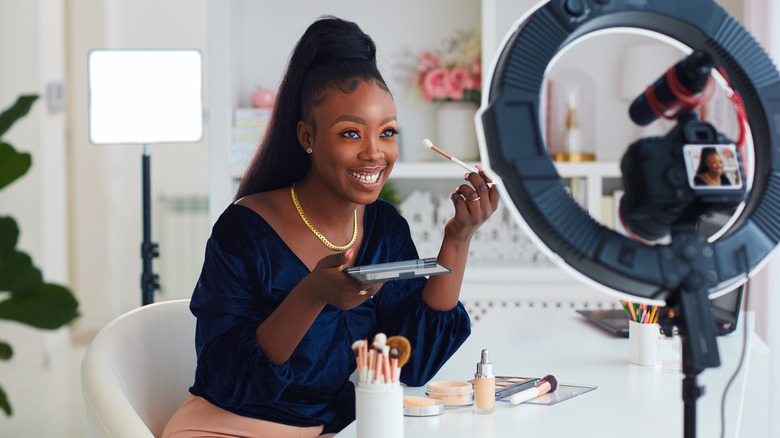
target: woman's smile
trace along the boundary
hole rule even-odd
[[[358,171],[348,170],[347,172],[355,179],[361,183],[366,184],[376,184],[379,180],[383,169],[375,171]]]

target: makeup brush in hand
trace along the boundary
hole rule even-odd
[[[430,140],[426,138],[422,142],[423,146],[427,148],[431,149],[436,152],[460,166],[466,170],[471,173],[478,173],[479,171],[455,157],[434,145]]]
[[[516,405],[556,390],[558,386],[557,379],[552,375],[547,375],[541,379],[540,383],[533,387],[510,396],[509,401],[512,405]]]

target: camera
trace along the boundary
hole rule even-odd
[[[652,241],[665,237],[675,225],[696,225],[703,216],[716,212],[733,209],[744,200],[746,191],[741,159],[736,146],[709,123],[700,121],[696,111],[687,111],[677,115],[677,123],[665,136],[643,138],[630,145],[621,162],[621,169],[625,192],[619,207],[620,216],[626,227],[638,237]],[[703,156],[715,152],[728,170],[723,176],[720,185],[707,185],[698,176]]]

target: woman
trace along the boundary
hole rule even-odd
[[[727,186],[732,184],[727,176],[723,174],[723,159],[714,147],[704,147],[701,152],[699,165],[694,178],[694,186]]]
[[[418,258],[407,223],[390,204],[376,199],[398,156],[396,109],[391,95],[376,66],[374,42],[356,24],[327,16],[311,24],[298,43],[290,59],[265,138],[241,182],[234,204],[230,205],[215,224],[207,246],[203,270],[192,298],[191,309],[197,318],[196,347],[199,361],[191,394],[166,427],[165,437],[214,436],[314,436],[336,433],[354,419],[354,385],[348,380],[356,365],[351,343],[380,332],[408,337],[415,352],[402,370],[401,381],[418,387],[430,379],[470,334],[469,318],[458,298],[471,237],[496,209],[499,195],[483,171],[465,176],[471,185],[463,184],[451,195],[456,214],[446,225],[438,261],[452,270],[453,274],[362,285],[341,272],[346,267]]]

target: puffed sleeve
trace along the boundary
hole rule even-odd
[[[441,367],[457,350],[470,335],[470,319],[462,303],[458,302],[457,306],[447,311],[434,310],[425,303],[421,295],[427,280],[422,278],[386,282],[375,297],[377,309],[377,319],[378,331],[389,335],[402,335],[409,339],[413,352],[409,362],[402,369],[401,380],[409,386],[421,386],[431,379]],[[386,230],[384,234],[388,239],[385,244],[391,255],[391,260],[408,260],[418,258],[408,224],[404,219],[393,210],[386,213],[384,224]]]
[[[410,386],[422,386],[433,377],[444,364],[460,347],[470,334],[470,319],[460,301],[456,307],[448,311],[441,311],[430,308],[421,297],[422,288],[418,288],[410,293],[404,294],[403,298],[392,306],[390,311],[378,318],[379,331],[389,334],[399,334],[409,339],[413,352],[408,363],[402,368],[401,381]]]
[[[265,298],[262,283],[264,264],[256,260],[263,253],[253,252],[246,243],[250,235],[236,223],[226,224],[220,217],[207,244],[203,268],[191,301],[191,310],[197,319],[196,337],[197,363],[196,380],[190,391],[226,409],[240,411],[248,407],[274,401],[293,380],[292,372],[287,364],[276,365],[271,362],[256,341],[256,329],[266,316],[261,304]]]

